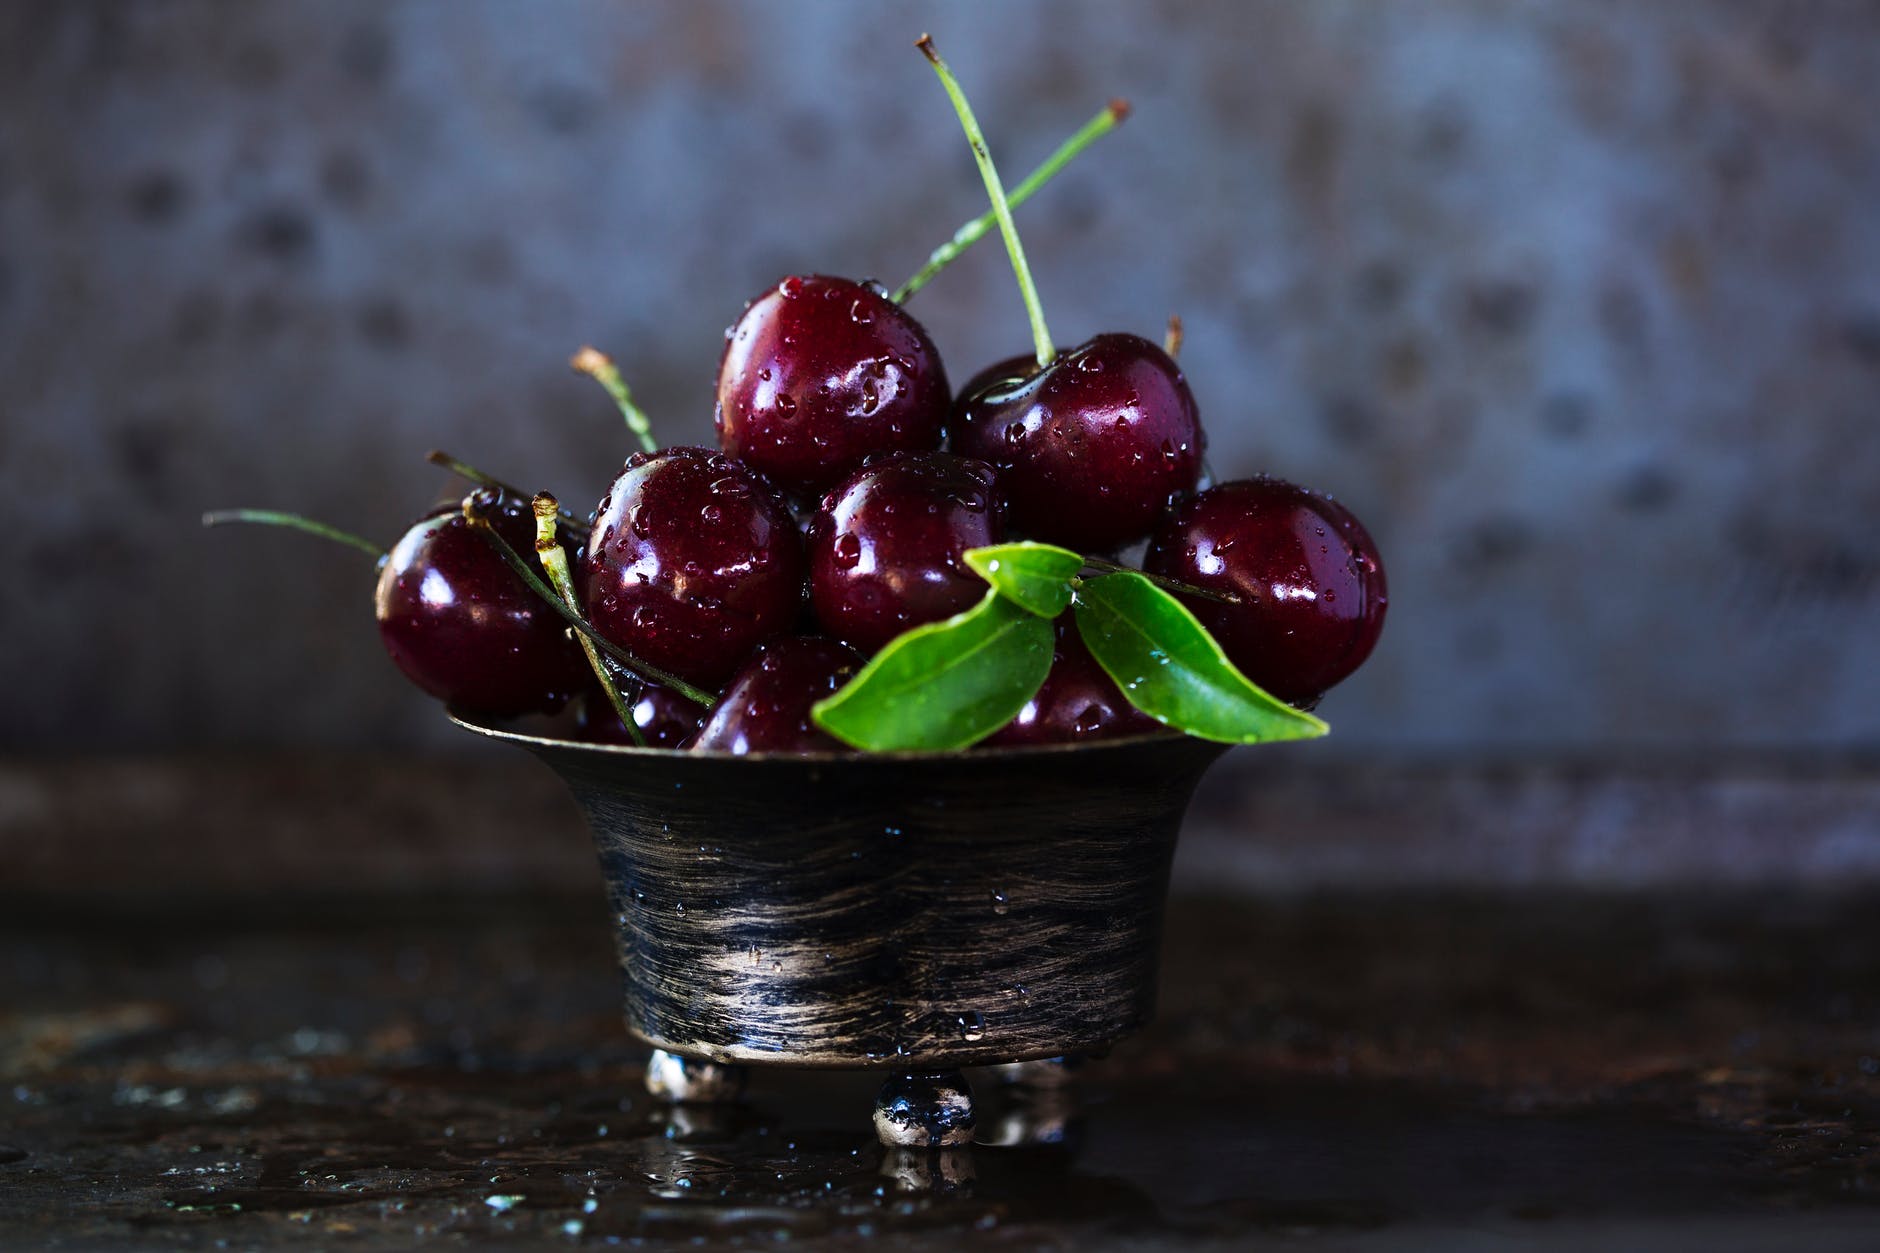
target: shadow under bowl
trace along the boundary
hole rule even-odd
[[[730,755],[590,744],[542,736],[452,713],[459,727],[528,749],[559,773],[584,811],[596,842],[610,899],[629,1030],[654,1047],[688,1057],[739,1064],[937,1070],[1103,1051],[1151,1016],[1168,876],[1182,818],[1198,780],[1225,746],[1168,733],[1074,745],[909,754]]]

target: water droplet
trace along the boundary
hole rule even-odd
[[[850,319],[857,324],[866,325],[872,323],[872,312],[863,300],[858,299],[853,302],[850,312]]]
[[[785,299],[792,299],[801,294],[804,286],[803,278],[796,276],[788,276],[779,283],[778,294]]]
[[[844,533],[836,538],[832,547],[832,553],[835,563],[842,568],[851,569],[858,564],[862,555],[863,545],[859,538],[851,533]]]
[[[758,372],[758,376],[760,380],[767,381],[771,380],[772,376],[771,370],[767,367],[761,367]]]
[[[983,1015],[975,1010],[960,1015],[957,1019],[961,1038],[968,1042],[974,1042],[984,1038],[986,1026]]]
[[[990,893],[991,906],[994,913],[1003,916],[1009,912],[1009,902],[1004,892],[995,890]]]
[[[788,392],[779,392],[776,396],[773,403],[775,408],[780,415],[787,417],[795,413],[796,403],[793,397]]]
[[[682,915],[685,913],[685,907],[683,902],[675,902],[675,913]]]
[[[715,527],[723,523],[723,511],[721,507],[715,504],[708,504],[700,510],[700,520],[707,526]]]

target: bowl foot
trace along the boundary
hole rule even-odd
[[[956,1070],[944,1072],[902,1072],[889,1075],[877,1098],[873,1119],[881,1143],[890,1147],[937,1148],[972,1144],[975,1121],[972,1093],[963,1074]]]
[[[879,1171],[880,1176],[889,1181],[896,1192],[912,1194],[942,1194],[969,1193],[976,1176],[973,1150],[966,1146],[938,1149],[922,1149],[893,1146],[886,1149]]]
[[[676,1104],[685,1103],[713,1104],[735,1101],[742,1095],[747,1079],[746,1067],[689,1058],[654,1048],[645,1068],[645,1084],[650,1095]]]

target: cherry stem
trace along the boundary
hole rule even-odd
[[[489,522],[473,496],[465,498],[462,509],[467,522],[480,532],[529,589],[548,604],[578,632],[625,669],[637,677],[649,678],[702,706],[708,707],[715,703],[715,696],[667,672],[642,661],[599,634],[577,611],[569,608]]]
[[[1184,341],[1184,330],[1182,320],[1179,315],[1171,313],[1169,316],[1163,344],[1165,353],[1172,359],[1178,358]]]
[[[1122,572],[1138,574],[1152,583],[1166,590],[1222,603],[1235,604],[1242,603],[1242,598],[1235,594],[1216,591],[1144,571],[1104,558],[1085,556],[1084,561],[1087,566],[1108,572]]]
[[[625,421],[644,451],[651,453],[659,451],[648,416],[633,400],[630,390],[612,359],[591,346],[583,346],[570,360],[570,365],[577,371],[588,375],[600,383],[613,399]]]
[[[1097,139],[1115,129],[1131,113],[1128,102],[1119,98],[1112,101],[1066,141],[1009,193],[1007,203],[1013,210],[1025,202]],[[996,213],[989,211],[960,227],[948,241],[933,251],[924,266],[893,293],[890,299],[902,304],[997,225]]]
[[[543,492],[534,496],[531,507],[536,521],[536,553],[550,583],[568,609],[579,611],[579,601],[573,582],[566,553],[559,539],[559,503],[551,494]],[[590,639],[583,635],[577,638],[605,695],[637,747],[647,747],[645,738],[621,693],[608,663]]]
[[[431,450],[425,458],[430,463],[446,469],[473,483],[499,490],[513,497],[520,498],[529,495],[520,489],[440,450]],[[570,512],[564,509],[559,512],[562,519],[568,525],[579,528],[581,522]]]
[[[359,549],[381,560],[387,555],[384,548],[361,536],[297,514],[270,510],[248,509],[228,509],[205,512],[200,520],[205,528],[237,523],[270,525],[298,530]]]
[[[1026,307],[1034,340],[1037,364],[1040,368],[1050,365],[1057,357],[1055,343],[1046,326],[1036,289],[1023,248],[1011,216],[1010,206],[981,130],[959,85],[935,48],[930,35],[923,35],[916,45],[931,63],[958,116],[984,183]]]

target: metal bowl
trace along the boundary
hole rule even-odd
[[[1223,747],[1172,733],[1063,746],[913,754],[732,755],[596,745],[546,737],[453,713],[458,726],[534,752],[563,778],[583,809],[597,844],[615,920],[628,1026],[643,1042],[686,1058],[752,1065],[934,1071],[1103,1051],[1150,1018],[1170,865],[1184,812],[1199,779]]]

